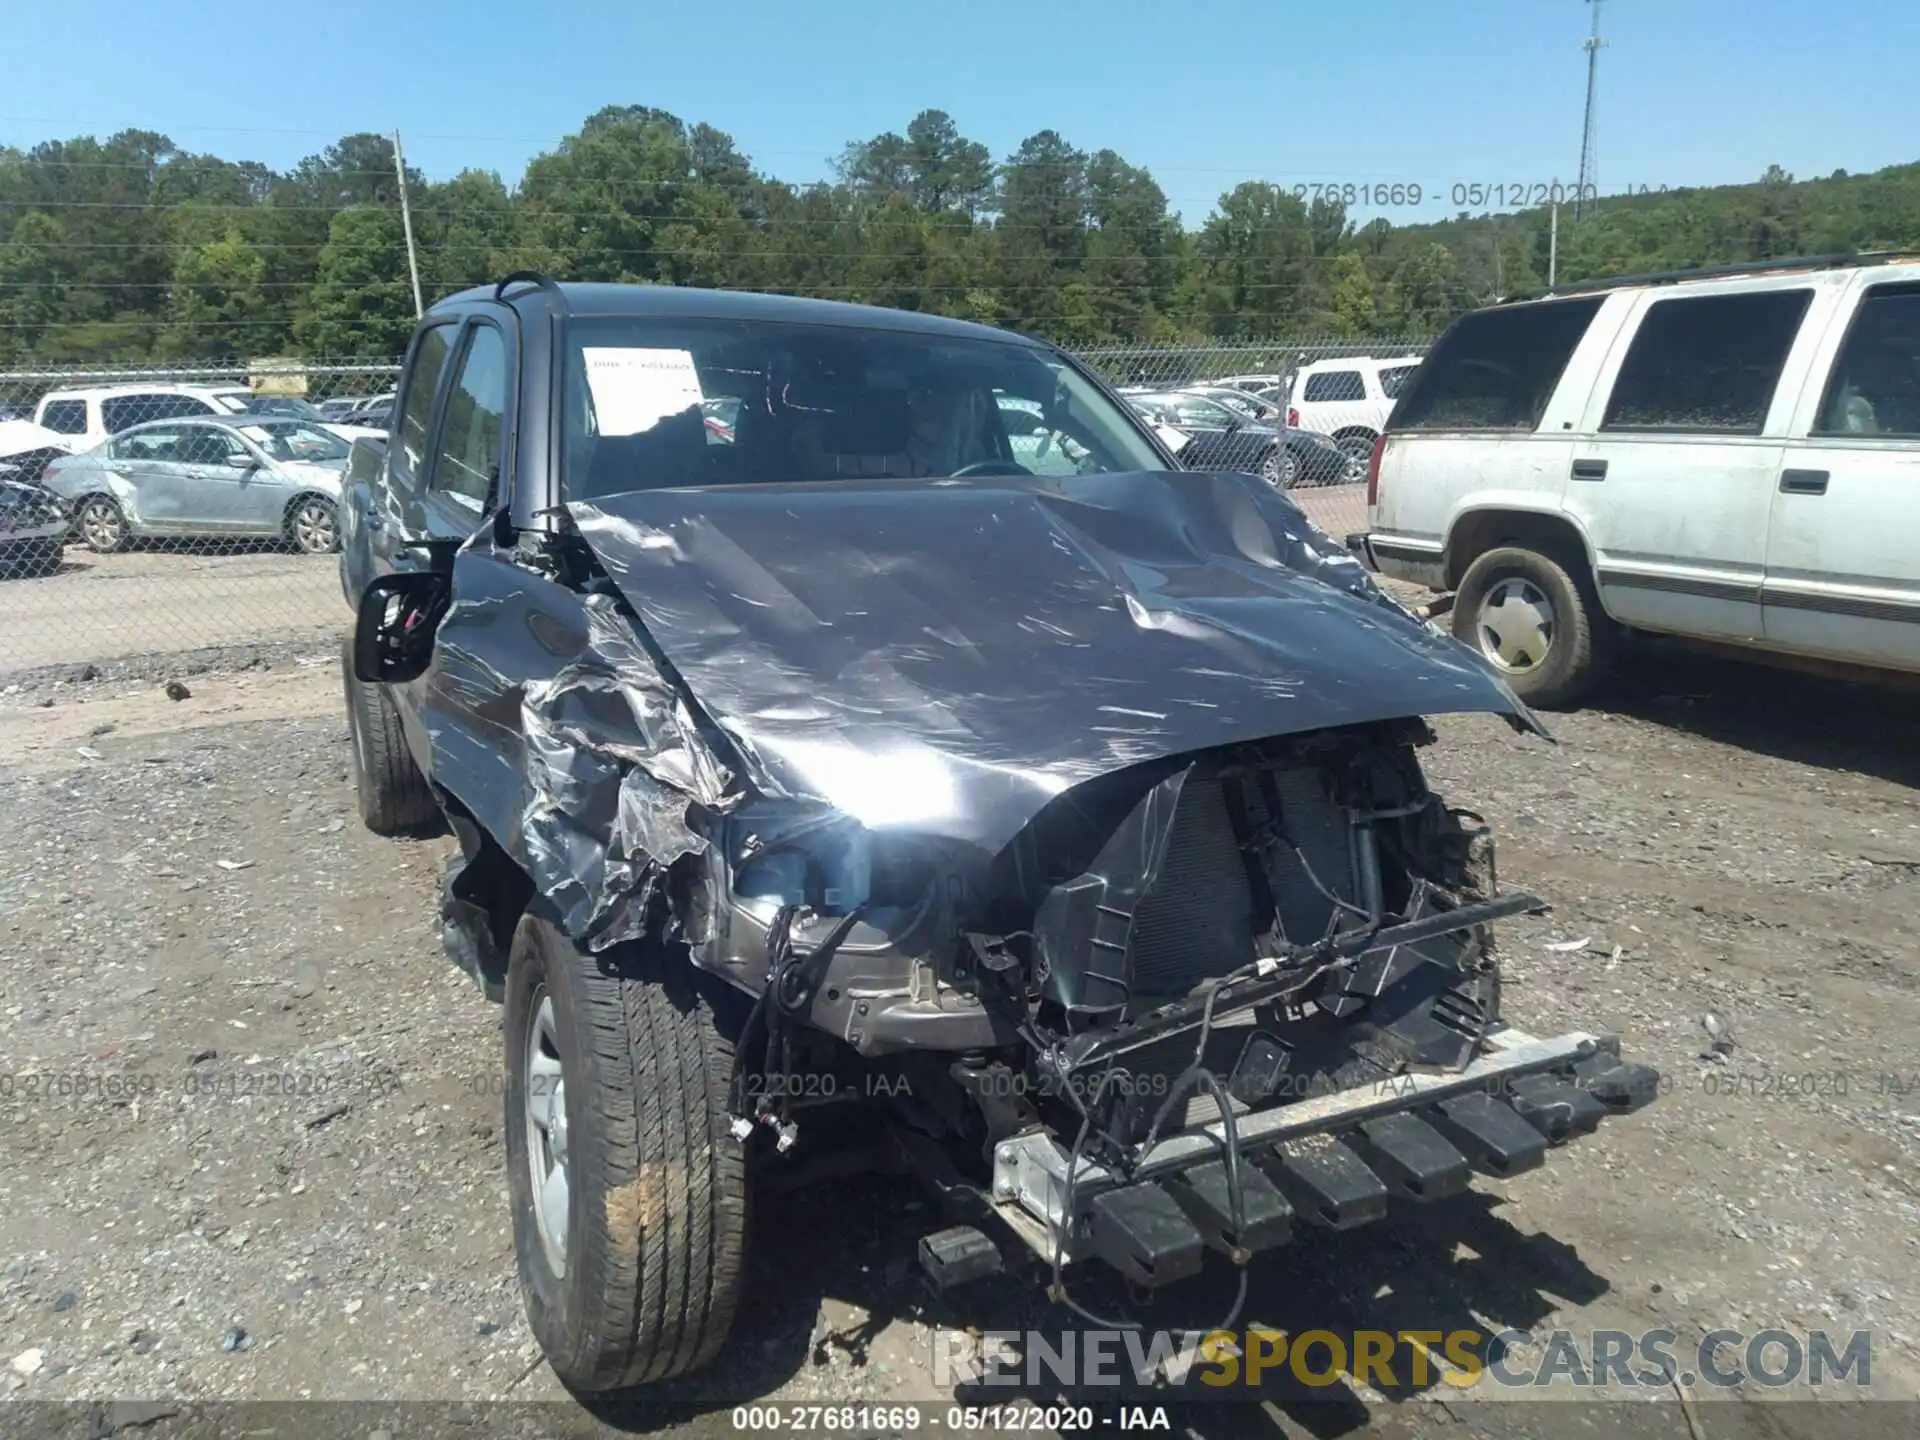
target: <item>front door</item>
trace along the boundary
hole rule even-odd
[[[1795,420],[1772,491],[1763,608],[1766,639],[1783,650],[1920,672],[1920,432],[1920,281],[1867,286],[1819,386],[1809,387],[1808,411]]]
[[[1271,443],[1271,437],[1263,430],[1247,431],[1245,420],[1225,406],[1205,397],[1181,395],[1171,401],[1174,426],[1190,437],[1190,444],[1181,454],[1182,463],[1193,469],[1240,470],[1257,473]]]
[[[246,452],[232,436],[215,427],[183,422],[178,461],[163,466],[169,473],[168,489],[179,495],[182,525],[198,534],[226,534],[259,527],[247,523],[252,495],[247,489],[251,474],[229,463],[230,456],[246,456]]]

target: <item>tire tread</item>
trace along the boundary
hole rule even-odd
[[[590,1052],[593,1081],[585,1097],[593,1118],[575,1140],[570,1164],[591,1163],[598,1175],[591,1193],[607,1197],[627,1185],[646,1200],[644,1223],[617,1234],[604,1202],[592,1213],[593,1244],[569,1241],[569,1263],[591,1267],[580,1277],[590,1301],[573,1310],[574,1332],[556,1370],[576,1390],[605,1391],[662,1380],[700,1368],[715,1359],[731,1330],[744,1272],[746,1193],[744,1148],[730,1137],[727,1104],[733,1052],[691,974],[651,947],[621,946],[611,964],[581,952],[543,920],[534,919],[549,964],[568,967],[567,980],[550,987],[558,1001],[571,990],[579,1043]]]
[[[1561,628],[1553,643],[1558,652],[1534,673],[1507,677],[1514,691],[1530,703],[1546,708],[1572,707],[1589,694],[1611,661],[1614,629],[1600,605],[1585,561],[1518,544],[1507,544],[1490,549],[1475,558],[1462,577],[1453,614],[1455,636],[1477,650],[1475,633],[1480,603],[1496,577],[1519,572],[1540,582],[1553,600]]]
[[[357,744],[354,763],[361,816],[368,829],[383,836],[399,835],[432,823],[440,813],[434,794],[407,747],[396,707],[378,686],[359,680],[352,669],[352,642],[350,637],[343,648],[343,680],[351,724],[364,740],[367,765],[363,766]]]

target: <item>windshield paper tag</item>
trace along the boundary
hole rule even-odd
[[[690,350],[622,347],[582,347],[586,376],[596,415],[598,433],[603,436],[633,435],[649,429],[665,418],[700,404],[704,398]]]
[[[1157,425],[1156,432],[1168,449],[1176,455],[1189,443],[1189,435],[1165,425]]]
[[[268,431],[256,426],[244,426],[239,428],[240,433],[257,444],[264,446],[271,445],[273,436]]]

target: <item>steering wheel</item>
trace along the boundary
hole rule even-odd
[[[970,464],[954,471],[950,478],[965,478],[973,476],[1015,475],[1033,477],[1034,472],[1014,461],[997,459],[989,459]]]

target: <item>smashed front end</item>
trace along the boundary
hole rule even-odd
[[[1140,474],[811,487],[639,493],[573,511],[606,577],[584,655],[525,694],[535,781],[519,815],[486,828],[521,837],[520,863],[572,932],[595,950],[637,938],[673,944],[740,994],[736,1133],[793,1149],[810,1107],[859,1098],[884,1103],[901,1148],[970,1221],[922,1245],[929,1275],[952,1284],[998,1266],[997,1230],[1055,1266],[1096,1258],[1146,1287],[1194,1274],[1209,1247],[1242,1264],[1304,1224],[1341,1228],[1380,1216],[1390,1195],[1426,1201],[1460,1190],[1473,1172],[1517,1175],[1559,1143],[1652,1098],[1653,1072],[1622,1061],[1610,1036],[1527,1036],[1503,1022],[1491,924],[1543,904],[1500,889],[1486,827],[1429,790],[1417,758],[1432,714],[1481,711],[1536,730],[1532,715],[1476,657],[1407,616],[1282,496],[1243,477]],[[462,606],[455,604],[441,646],[459,653]]]
[[[1546,1149],[1650,1100],[1657,1076],[1620,1060],[1614,1039],[1577,1034],[1540,1041],[1503,1023],[1492,923],[1544,907],[1534,896],[1498,890],[1492,838],[1476,816],[1450,808],[1426,786],[1415,753],[1432,735],[1414,719],[1266,740],[1148,764],[1064,791],[979,873],[937,846],[840,826],[819,827],[797,848],[748,842],[709,868],[717,902],[701,961],[746,983],[765,975],[741,1112],[791,1139],[810,1096],[885,1095],[917,1155],[937,1167],[936,1147],[952,1158],[948,1186],[977,1187],[995,1219],[1051,1263],[1099,1257],[1142,1286],[1191,1276],[1209,1247],[1241,1261],[1287,1240],[1296,1222],[1341,1229],[1384,1215],[1389,1195],[1425,1202],[1462,1190],[1473,1171],[1510,1177],[1542,1163]],[[853,1055],[891,1083],[861,1083]],[[970,1273],[966,1254],[928,1260]]]

